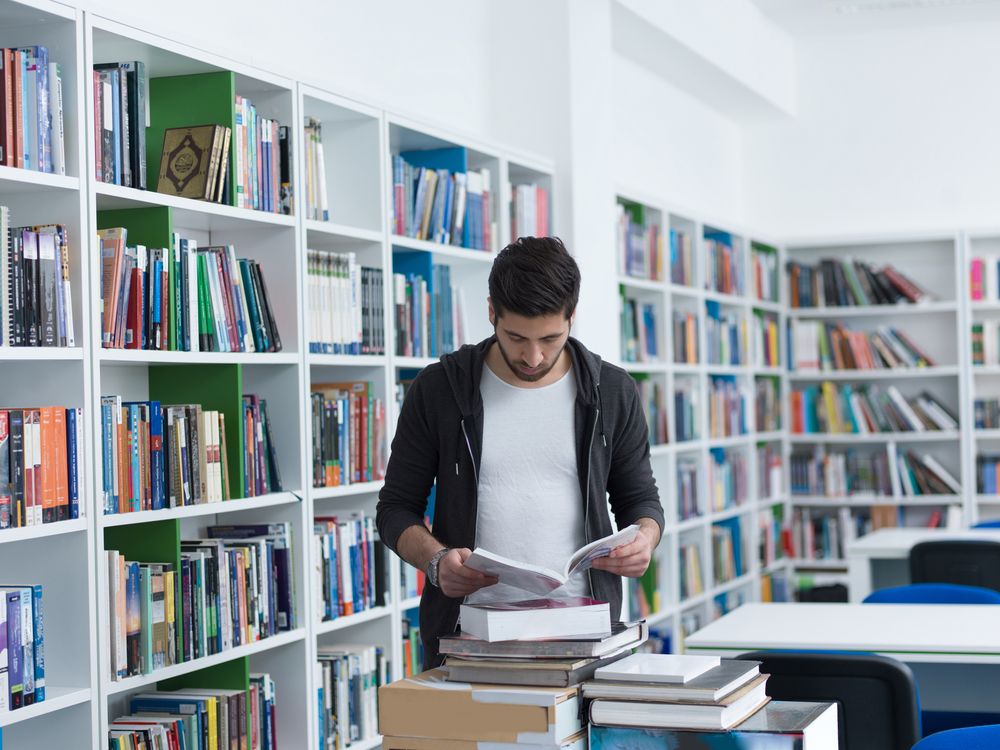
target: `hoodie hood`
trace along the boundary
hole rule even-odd
[[[497,339],[494,335],[476,344],[468,344],[453,352],[442,356],[440,360],[447,377],[453,396],[465,420],[482,411],[482,401],[479,387],[487,351]],[[571,336],[567,341],[567,347],[572,358],[573,371],[577,386],[577,400],[587,405],[593,405],[598,399],[598,388],[600,384],[601,357],[586,349],[578,340]]]

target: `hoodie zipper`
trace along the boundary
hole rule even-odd
[[[478,492],[478,472],[476,466],[474,454],[472,449],[471,442],[467,433],[464,416],[460,422],[463,435],[465,440],[473,470],[474,479]],[[478,511],[475,515],[474,533],[473,546],[475,546],[478,533]],[[456,461],[456,474],[458,474],[458,464]]]
[[[585,517],[584,521],[585,535],[585,542],[589,544],[589,507],[591,470],[592,460],[592,452],[600,411],[599,406],[595,413],[592,425],[592,430],[589,443],[587,457],[587,473],[585,503]],[[590,587],[590,595],[594,596],[594,589],[592,575],[592,569],[588,567],[587,574]]]

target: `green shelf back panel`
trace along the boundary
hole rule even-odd
[[[244,449],[242,437],[242,365],[226,365],[204,364],[177,366],[150,366],[148,372],[149,398],[165,404],[200,404],[204,409],[218,411],[224,415],[229,481],[233,499],[245,497],[247,493],[243,483],[242,460]]]
[[[641,225],[645,225],[645,209],[642,204],[626,201],[621,203],[633,222]]]
[[[753,249],[764,252],[768,252],[776,254],[778,252],[776,248],[761,242],[753,241],[751,244]]]
[[[180,522],[175,519],[143,523],[136,525],[126,525],[107,528],[104,532],[105,549],[118,550],[129,561],[152,563],[161,562],[173,564],[175,572],[180,569]]]
[[[148,248],[165,248],[170,246],[170,236],[173,230],[172,207],[148,207],[144,208],[103,210],[97,212],[98,228],[125,227],[127,231],[127,244],[132,245],[144,245]]]
[[[238,658],[183,675],[158,682],[157,689],[162,690],[197,689],[209,689],[248,690],[250,669],[248,656]]]
[[[158,179],[164,133],[167,128],[184,127],[212,124],[229,127],[235,135],[235,74],[229,70],[219,72],[152,78],[149,83],[150,125],[147,129],[147,171],[150,188],[155,190]],[[228,183],[234,170],[233,146],[230,146]],[[235,190],[230,190],[232,197],[231,203],[235,202]]]

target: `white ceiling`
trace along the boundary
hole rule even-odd
[[[870,31],[959,23],[969,23],[1000,20],[1000,0],[752,0],[763,13],[793,36],[809,36],[847,32]]]

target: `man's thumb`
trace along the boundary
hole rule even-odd
[[[458,548],[457,551],[460,557],[461,562],[463,563],[470,557],[472,553],[470,549],[466,548]]]

